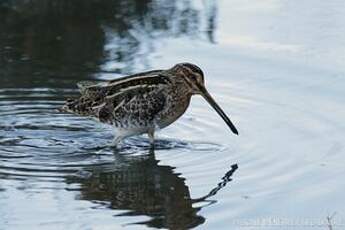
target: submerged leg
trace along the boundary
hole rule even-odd
[[[115,147],[120,143],[123,138],[122,136],[115,136],[111,144],[111,146]]]
[[[148,132],[148,134],[149,140],[151,145],[154,145],[154,129],[150,129]]]

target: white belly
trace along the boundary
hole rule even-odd
[[[138,127],[122,128],[114,127],[114,132],[116,137],[121,137],[123,138],[141,134],[148,133],[148,132],[150,128],[148,127]]]

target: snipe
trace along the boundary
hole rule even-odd
[[[62,108],[62,111],[70,112],[78,115],[94,117],[101,122],[112,125],[115,129],[115,137],[113,143],[115,145],[123,139],[130,136],[147,133],[152,144],[154,141],[154,133],[156,129],[161,129],[169,125],[175,121],[185,112],[189,105],[191,96],[197,94],[202,95],[224,120],[234,134],[238,134],[237,130],[231,121],[207,91],[204,84],[204,76],[202,70],[194,64],[186,63],[180,63],[169,69],[165,70],[155,70],[136,74],[109,81],[105,83],[82,82],[78,83],[81,95],[78,99],[68,99],[66,103]]]

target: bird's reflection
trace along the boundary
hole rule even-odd
[[[178,174],[174,172],[173,167],[165,165],[158,165],[159,161],[155,159],[154,149],[150,148],[149,153],[144,156],[139,156],[133,157],[127,155],[115,154],[115,160],[113,164],[91,169],[91,175],[86,179],[73,179],[72,183],[76,182],[81,184],[80,199],[94,202],[104,204],[107,208],[119,210],[127,210],[119,216],[130,216],[145,215],[152,218],[148,221],[132,223],[133,224],[144,224],[150,227],[158,228],[179,229],[186,229],[195,227],[204,223],[206,219],[197,213],[205,206],[196,205],[192,205],[199,202],[213,203],[207,199],[214,195],[230,181],[233,174],[237,169],[237,165],[232,165],[218,184],[206,195],[202,197],[194,199],[191,198],[189,188],[185,183],[185,179]]]

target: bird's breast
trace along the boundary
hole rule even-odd
[[[161,128],[163,128],[171,124],[177,120],[178,118],[182,116],[187,109],[190,103],[191,96],[190,94],[186,92],[186,93],[179,91],[177,92],[172,92],[167,95],[166,100],[166,104],[165,108],[157,117],[156,121],[157,125]]]

